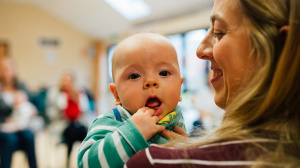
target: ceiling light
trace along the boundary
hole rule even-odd
[[[133,20],[141,18],[146,16],[150,14],[151,10],[150,8],[144,1],[140,0],[103,0],[107,3],[118,12],[127,19],[129,20]]]

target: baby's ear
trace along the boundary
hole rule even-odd
[[[185,78],[181,77],[181,85],[183,83],[184,79]]]
[[[117,105],[121,105],[121,101],[120,101],[116,87],[117,86],[113,83],[110,83],[109,86],[109,88],[115,99],[115,104]]]

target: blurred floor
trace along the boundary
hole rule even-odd
[[[67,148],[65,144],[59,144],[55,143],[47,130],[44,130],[37,133],[36,134],[36,153],[38,168],[66,168],[67,162]],[[25,155],[22,151],[18,151],[14,153],[12,163],[12,168],[29,168],[27,160]],[[71,155],[70,162],[70,168],[77,168],[77,152],[80,146],[80,142],[76,142],[74,145]]]

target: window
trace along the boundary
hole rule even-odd
[[[182,39],[186,42],[184,43],[185,53],[185,64],[184,69],[185,67],[184,73],[185,71],[184,78],[185,76],[186,86],[188,91],[196,92],[204,85],[206,80],[205,73],[205,68],[206,62],[202,60],[198,60],[200,59],[196,56],[196,50],[198,46],[207,33],[207,29],[199,29],[201,30],[196,30],[188,32],[184,35],[184,39]]]
[[[108,82],[111,83],[113,82],[112,73],[111,69],[112,71],[112,60],[113,54],[115,50],[117,45],[113,45],[109,47],[108,50],[108,70],[109,76],[108,74],[109,79]]]

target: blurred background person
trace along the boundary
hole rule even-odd
[[[24,129],[33,127],[30,123],[31,118],[35,116],[37,114],[37,110],[33,104],[29,102],[28,98],[25,92],[21,91],[17,91],[15,94],[15,100],[13,106],[13,111],[12,116],[14,120],[17,124],[19,128],[20,129]]]
[[[0,81],[0,93],[1,104],[0,113],[4,113],[4,115],[1,115],[0,132],[0,154],[1,159],[0,168],[10,168],[13,153],[17,150],[22,150],[26,153],[28,160],[29,166],[33,168],[37,167],[35,151],[34,134],[27,126],[31,117],[32,117],[36,114],[36,110],[32,104],[28,101],[27,97],[30,93],[23,84],[18,81],[16,69],[14,62],[11,58],[6,57],[1,60],[0,66],[1,64]],[[24,117],[24,120],[21,118]]]
[[[196,136],[201,135],[202,131],[206,133],[212,132],[216,128],[221,125],[223,116],[225,111],[221,109],[215,104],[214,99],[214,90],[210,82],[210,80],[213,75],[212,71],[210,69],[210,62],[206,60],[206,65],[204,73],[205,73],[206,81],[206,87],[204,87],[197,92],[194,96],[192,101],[194,106],[198,111],[200,113],[200,117],[193,123],[194,127],[193,131],[189,134],[192,136]]]
[[[85,137],[87,133],[87,122],[84,114],[90,111],[89,101],[87,95],[84,90],[75,85],[75,75],[71,71],[67,71],[62,74],[60,82],[58,86],[51,87],[48,91],[46,101],[47,107],[47,114],[50,120],[50,124],[49,127],[50,133],[54,136],[56,143],[65,143],[67,146],[67,153],[68,159],[67,164],[69,165],[70,156],[72,151],[73,145],[76,141],[82,141]]]

